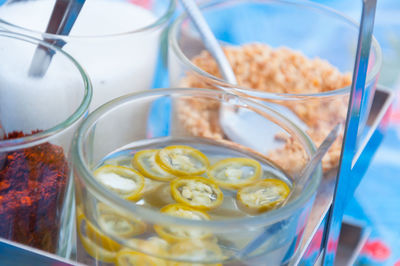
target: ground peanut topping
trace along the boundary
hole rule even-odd
[[[327,61],[317,58],[311,60],[301,53],[284,47],[274,49],[265,44],[254,43],[236,47],[223,47],[224,51],[232,67],[240,86],[260,91],[275,93],[304,94],[312,94],[335,90],[351,85],[351,74],[341,72]],[[344,122],[347,114],[348,94],[340,96],[292,101],[275,101],[291,109],[308,127],[307,132],[318,147],[328,132],[339,122]],[[219,125],[219,103],[215,101],[196,99],[181,100],[178,106],[180,110],[179,116],[186,130],[193,135],[219,139],[225,138],[223,132]],[[290,173],[298,172],[305,164],[306,156],[300,145],[287,138],[285,138],[286,144],[284,148],[269,155],[275,162]],[[206,50],[191,60],[198,67],[214,76],[221,77],[218,66],[213,58]],[[339,160],[343,134],[341,134],[323,159],[323,169],[327,170],[337,167]],[[208,84],[206,80],[190,73],[180,81],[180,86],[191,88],[217,88],[212,84]]]

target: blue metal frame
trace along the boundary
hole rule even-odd
[[[365,86],[369,56],[370,51],[376,6],[376,0],[362,0],[362,12],[358,40],[357,50],[355,62],[346,124],[340,163],[336,183],[332,206],[329,212],[322,245],[324,250],[322,260],[323,265],[333,265],[336,253],[344,210],[348,201],[348,198],[353,195],[356,187],[354,185],[360,182],[362,175],[356,174],[356,167],[353,167],[353,159],[357,151],[360,119],[363,113],[367,111],[362,103],[366,93]]]
[[[358,186],[362,178],[367,170],[378,147],[382,141],[387,128],[390,114],[390,108],[395,97],[394,91],[380,86],[378,86],[374,99],[374,104],[369,116],[369,121],[368,125],[363,132],[365,136],[356,153],[353,159],[353,165],[350,175],[343,177],[346,182],[346,193],[336,193],[336,200],[342,202],[344,206],[353,195],[353,193]],[[314,220],[316,216],[320,217],[318,221],[314,221],[308,225],[310,230],[303,240],[303,245],[298,256],[292,264],[295,265],[315,265],[317,261],[321,260],[325,252],[329,260],[325,264],[329,265],[333,264],[336,256],[337,246],[337,238],[329,238],[328,224],[332,222],[333,200],[333,194],[337,180],[333,176],[329,175],[322,182],[317,195],[317,200],[322,200],[323,203],[316,208],[314,215]],[[341,222],[344,213],[340,213],[341,217],[335,217]]]

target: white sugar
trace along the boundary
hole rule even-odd
[[[156,17],[150,11],[124,1],[108,0],[87,0],[73,28],[63,49],[74,57],[88,73],[93,85],[93,95],[91,110],[108,101],[117,97],[140,90],[145,90],[151,88],[158,51],[161,29],[157,28],[150,31],[131,34],[123,34],[123,33],[135,31],[156,22]],[[0,6],[0,17],[7,22],[36,31],[38,34],[45,31],[54,3],[54,1],[45,0],[41,1],[21,1],[14,4]],[[43,93],[47,93],[46,89],[51,90],[50,86],[40,88],[32,97],[40,98]],[[16,59],[2,57],[3,62],[11,61]],[[32,54],[21,54],[24,58],[32,58]],[[3,87],[12,87],[13,84],[3,84]],[[8,101],[4,92],[2,101]],[[13,49],[13,47],[7,47],[4,49]],[[103,37],[110,34],[115,36]],[[17,92],[12,92],[14,97]],[[29,64],[27,59],[25,65]],[[8,76],[9,73],[2,73]]]
[[[72,36],[96,36],[103,35],[118,34],[137,30],[153,23],[156,21],[156,17],[148,10],[133,4],[130,4],[125,1],[109,0],[86,0],[76,21],[69,35]],[[9,5],[5,5],[0,8],[0,17],[7,22],[32,30],[41,32],[45,32],[55,1],[52,0],[23,1]]]

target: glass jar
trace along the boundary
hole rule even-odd
[[[158,64],[162,55],[160,48],[161,41],[165,39],[164,29],[170,20],[175,10],[175,0],[164,1],[160,0],[138,1],[125,0],[121,1],[109,0],[91,0],[85,2],[68,36],[45,33],[55,0],[34,0],[24,1],[12,0],[0,5],[0,28],[25,34],[39,38],[58,45],[62,44],[63,50],[75,57],[88,73],[93,83],[93,98],[90,109],[92,110],[112,99],[142,89],[151,89]]]
[[[71,234],[73,223],[71,191],[71,168],[67,157],[69,152],[73,134],[77,126],[87,114],[92,94],[91,84],[84,70],[71,56],[57,48],[37,39],[15,33],[0,31],[0,56],[4,62],[0,66],[0,227],[0,237],[63,256],[67,256],[71,245]],[[28,74],[34,55],[39,46],[53,55],[46,73],[43,77],[35,77]]]
[[[321,5],[304,1],[256,0],[213,0],[202,2],[202,13],[222,46],[226,48],[226,53],[236,75],[239,85],[227,83],[222,79],[214,60],[206,53],[203,43],[196,29],[188,17],[184,14],[175,21],[171,28],[169,36],[169,65],[170,85],[174,87],[196,87],[221,89],[262,102],[283,113],[309,134],[314,143],[318,146],[331,129],[338,123],[344,123],[347,116],[348,102],[358,36],[358,25],[351,20],[337,12]],[[382,56],[379,44],[373,37],[366,82],[365,96],[362,102],[359,133],[365,127],[382,63]],[[334,169],[338,166],[343,137],[343,133],[323,159],[323,167],[326,171]],[[203,123],[211,125],[208,132],[194,127],[192,134],[216,134],[221,137],[220,130],[212,126],[211,120],[203,119]],[[231,125],[239,137],[247,133]],[[261,145],[262,137],[254,137],[254,145]],[[260,135],[265,131],[259,127]],[[287,164],[288,170],[293,166]]]
[[[284,116],[266,106],[239,96],[215,90],[185,88],[181,89],[160,89],[132,94],[114,100],[92,112],[82,124],[77,132],[71,154],[74,167],[77,219],[78,261],[90,265],[112,265],[125,262],[148,263],[156,265],[187,265],[196,264],[223,265],[258,265],[266,261],[272,265],[287,264],[297,252],[318,185],[322,176],[321,165],[308,180],[304,188],[296,186],[298,172],[290,174],[282,170],[279,159],[308,161],[315,151],[315,147],[307,135]],[[270,173],[278,179],[286,180],[293,191],[293,195],[285,205],[257,215],[238,209],[237,190],[222,189],[224,198],[220,206],[213,210],[203,210],[204,215],[212,218],[198,221],[169,215],[159,210],[175,204],[175,195],[171,187],[183,178],[156,180],[144,173],[144,188],[133,197],[125,198],[105,185],[98,174],[100,170],[115,168],[128,172],[141,171],[134,156],[139,150],[183,144],[198,148],[205,153],[211,161],[213,151],[222,148],[227,151],[232,148],[235,158],[245,153],[271,165],[271,172],[264,170],[263,180]],[[238,114],[247,113],[257,116],[264,126],[270,128],[263,138],[270,143],[268,150],[253,148],[230,139],[218,139],[211,137],[194,137],[189,130],[201,114],[192,108],[195,104],[206,105],[221,105],[232,111],[229,118],[223,117],[215,123],[225,123],[224,119],[232,119],[240,123],[244,118]],[[151,111],[145,115],[146,124],[137,124],[144,112],[135,111],[148,107]],[[153,128],[162,125],[167,129],[161,134],[154,134]],[[174,237],[175,230],[187,233]],[[259,125],[253,124],[249,131],[254,130]],[[285,144],[284,139],[290,140],[291,145]]]

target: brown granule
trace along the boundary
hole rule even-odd
[[[351,73],[343,74],[328,62],[318,58],[310,59],[299,52],[284,48],[273,49],[267,45],[255,43],[244,45],[240,47],[224,47],[224,51],[232,67],[240,86],[264,92],[292,94],[313,94],[335,90],[351,85]],[[347,113],[348,95],[341,96],[327,97],[316,97],[308,96],[297,100],[279,101],[274,100],[274,102],[284,105],[293,111],[308,127],[307,133],[318,147],[332,128],[339,122],[344,123]],[[210,101],[202,101],[198,99],[192,99],[179,102],[179,115],[184,127],[190,134],[217,139],[224,138],[223,132],[219,125],[219,103]],[[306,159],[300,144],[295,143],[293,139],[285,138],[286,146],[267,155],[284,169],[292,173],[298,171],[303,166]],[[214,76],[221,77],[216,62],[206,50],[191,60],[195,65]],[[343,132],[323,160],[324,171],[337,167],[339,161]],[[180,81],[180,86],[195,88],[216,88],[215,84],[211,84],[205,79],[189,73]]]

